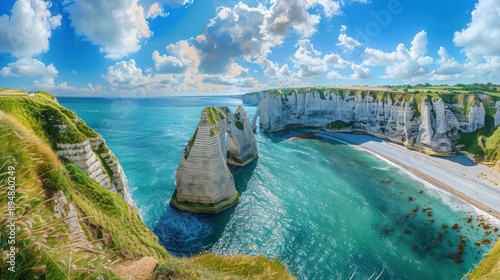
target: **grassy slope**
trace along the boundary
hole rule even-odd
[[[129,207],[120,196],[103,188],[72,164],[62,162],[54,152],[51,146],[66,141],[81,141],[83,136],[98,136],[95,132],[82,123],[75,125],[70,121],[76,119],[76,115],[55,103],[50,95],[41,93],[34,97],[0,97],[0,150],[0,185],[7,186],[8,166],[16,167],[16,195],[18,231],[16,235],[16,245],[19,251],[16,256],[16,274],[7,272],[8,264],[2,261],[0,265],[0,279],[35,279],[40,277],[48,279],[92,279],[101,274],[106,279],[118,278],[108,266],[108,260],[116,261],[136,259],[145,256],[152,256],[160,261],[158,272],[159,279],[167,279],[169,275],[175,275],[182,279],[234,279],[239,278],[266,279],[277,273],[282,280],[292,278],[278,262],[259,257],[238,256],[239,262],[236,266],[233,258],[210,255],[199,256],[205,261],[172,258],[157,242],[157,238],[144,224],[136,211]],[[92,250],[86,250],[69,237],[66,222],[54,216],[52,196],[57,190],[62,190],[70,202],[74,204],[80,217],[80,223],[88,239],[95,244],[102,244]],[[66,135],[59,135],[54,131],[46,131],[55,122],[71,125],[70,130]],[[0,204],[3,215],[8,212],[7,188],[3,186],[0,190]],[[7,232],[7,219],[0,219],[0,232]],[[4,252],[8,247],[6,236],[2,236],[0,243]],[[239,266],[254,268],[241,271]],[[226,269],[211,265],[213,259],[213,264],[218,264]]]

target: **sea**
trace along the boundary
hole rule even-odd
[[[260,158],[245,168],[230,168],[242,201],[234,207],[219,214],[195,214],[177,211],[168,204],[175,189],[175,172],[186,144],[195,131],[202,110],[207,106],[227,106],[233,110],[243,103],[239,99],[228,97],[190,96],[140,99],[58,97],[59,103],[73,111],[91,127],[104,137],[124,168],[133,198],[145,223],[159,238],[159,242],[174,256],[187,257],[206,252],[227,255],[243,254],[260,255],[279,260],[288,270],[299,279],[459,279],[474,267],[490,249],[498,237],[497,226],[485,222],[486,216],[464,202],[414,178],[405,172],[365,151],[330,139],[300,139],[304,131],[296,130],[268,133],[258,130],[256,136]],[[251,120],[257,107],[243,105]]]

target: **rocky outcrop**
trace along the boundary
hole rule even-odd
[[[99,154],[101,158],[109,169],[111,180],[116,191],[120,194],[127,204],[135,208],[136,208],[135,202],[132,199],[128,185],[128,180],[122,167],[118,160],[114,154],[107,146],[104,139],[100,137],[95,137],[91,138],[88,138],[94,152]]]
[[[239,197],[235,187],[234,179],[227,166],[229,164],[242,167],[258,157],[256,141],[249,121],[245,111],[240,105],[234,114],[226,106],[219,109],[212,107],[205,108],[201,115],[199,124],[193,136],[186,146],[176,173],[176,189],[169,203],[180,210],[194,212],[214,213],[222,211],[238,203]]]
[[[227,148],[227,163],[234,166],[240,167],[244,167],[258,157],[257,144],[251,124],[243,107],[239,106],[233,114],[228,107],[220,107],[219,109],[225,113],[226,117],[228,140],[226,144]]]
[[[226,143],[227,139],[226,126],[226,117],[223,112],[213,107],[208,107],[202,112],[197,130],[185,148],[179,165],[176,172],[176,189],[170,201],[171,205],[183,211],[216,213],[226,209],[239,202],[239,197],[236,191],[233,177],[227,166],[226,157]]]
[[[432,98],[424,94],[416,95],[407,94],[403,97],[394,98],[389,94],[365,94],[343,95],[332,93],[323,95],[312,90],[304,92],[285,94],[270,94],[260,102],[251,125],[256,129],[256,121],[259,117],[259,125],[266,131],[274,131],[293,126],[308,126],[332,128],[343,128],[358,129],[387,137],[396,142],[400,142],[410,147],[437,154],[449,154],[455,152],[455,145],[459,137],[458,131],[471,132],[485,126],[486,110],[481,102],[476,102],[470,107],[468,115],[461,115],[454,104],[446,104],[442,98]]]
[[[88,139],[81,143],[69,144],[62,144],[58,143],[56,152],[59,156],[64,158],[68,160],[82,170],[99,184],[107,189],[117,193],[117,191],[112,185],[109,177],[102,163],[95,153],[93,152],[92,147]]]
[[[499,126],[500,124],[500,101],[497,101],[495,105],[496,111],[495,116],[494,114],[495,126]]]
[[[111,151],[106,145],[104,140],[99,137],[92,137],[80,143],[68,144],[56,143],[57,150],[56,151],[57,155],[66,159],[74,164],[92,178],[100,185],[109,190],[120,194],[127,204],[134,208],[137,208],[131,196],[128,186],[128,181],[119,162]]]

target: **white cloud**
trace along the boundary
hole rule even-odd
[[[322,7],[326,16],[330,18],[334,15],[336,15],[340,14],[340,5],[338,1],[330,0],[307,0],[307,7],[309,8],[315,5],[318,5]]]
[[[201,64],[200,62],[200,71],[207,73],[221,73],[225,72],[234,59],[243,56],[249,61],[253,58],[267,55],[273,43],[263,37],[259,26],[261,25],[266,11],[262,5],[255,8],[250,7],[240,1],[233,9],[225,7],[218,7],[216,17],[210,20],[207,26],[204,34],[198,36],[190,42],[200,51]]]
[[[292,61],[294,61],[295,65],[300,68],[299,73],[300,77],[309,77],[316,76],[326,71],[327,67],[321,57],[321,52],[317,51],[308,39],[303,39],[298,42],[299,47],[292,57]]]
[[[290,0],[286,1],[282,0],[271,0],[272,5],[267,13],[262,27],[263,31],[273,37],[287,37],[291,28],[293,28],[297,33],[303,37],[309,37],[317,31],[315,26],[320,22],[320,16],[318,15],[309,13],[308,10],[312,5],[317,3],[319,1]]]
[[[472,13],[472,17],[471,21],[467,26],[467,28],[463,29],[459,32],[455,32],[453,41],[458,46],[464,47],[467,52],[479,55],[500,55],[500,28],[500,7],[497,0],[479,0]]]
[[[187,41],[182,40],[174,44],[171,44],[166,47],[166,50],[172,55],[160,55],[158,51],[154,51],[152,55],[155,66],[155,71],[159,72],[168,73],[193,73],[197,71],[200,61],[197,49],[189,45]]]
[[[118,87],[123,86],[130,86],[128,87],[136,86],[140,86],[146,84],[150,81],[150,76],[144,76],[142,69],[137,67],[134,59],[129,59],[131,60],[116,62],[113,66],[109,66],[107,74],[102,76],[110,85]]]
[[[347,78],[336,71],[332,71],[326,74],[327,78],[327,79],[332,80],[343,80],[347,79]]]
[[[299,68],[299,72],[298,75],[302,77],[311,77],[319,75],[327,71],[330,66],[337,68],[343,68],[348,67],[350,63],[337,54],[328,54],[322,57],[320,52],[316,50],[312,44],[309,39],[303,39],[298,42],[299,47],[291,58],[295,65],[295,67]]]
[[[464,71],[464,66],[459,63],[452,57],[450,57],[447,51],[444,47],[440,47],[439,51],[438,49],[438,54],[440,58],[436,61],[439,66],[437,69],[432,72],[433,74],[440,75],[453,75],[461,73]]]
[[[338,37],[338,41],[340,42],[335,45],[340,46],[344,48],[349,51],[351,51],[355,49],[357,47],[361,46],[361,43],[360,43],[356,40],[354,38],[350,37],[344,33],[340,33]]]
[[[172,7],[176,7],[187,6],[191,5],[194,1],[195,0],[164,0],[163,2]]]
[[[14,62],[10,63],[0,71],[0,76],[7,77],[36,77],[51,78],[57,76],[58,72],[52,63],[47,66],[42,62],[36,59],[32,58],[22,58]]]
[[[7,52],[12,54],[17,57],[27,57],[39,54],[49,50],[49,40],[53,30],[61,25],[61,15],[52,16],[49,10],[51,3],[40,0],[17,0],[11,11],[11,16],[5,14],[0,17],[0,52]]]
[[[152,33],[149,28],[145,15],[143,7],[138,4],[137,0],[74,0],[66,7],[66,11],[70,14],[71,24],[77,33],[75,34],[84,36],[92,43],[100,46],[100,51],[106,54],[106,58],[118,59],[135,52],[142,47],[138,44],[144,39],[150,37]]]
[[[354,72],[350,77],[350,79],[366,79],[371,78],[371,73],[370,69],[362,66],[363,65],[351,64],[351,68]]]
[[[158,17],[165,17],[169,15],[169,13],[165,13],[163,9],[160,5],[159,3],[154,3],[149,7],[147,12],[146,14],[146,18],[150,19],[154,19]]]
[[[394,52],[387,53],[380,50],[370,48],[366,48],[362,55],[363,61],[363,65],[374,66],[386,66],[386,74],[383,78],[415,79],[416,77],[428,73],[427,67],[434,63],[432,57],[426,55],[427,53],[427,36],[425,30],[417,33],[411,43],[411,48],[408,50],[403,44],[399,44]]]

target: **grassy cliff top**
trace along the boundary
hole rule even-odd
[[[226,114],[222,111],[214,107],[210,106],[211,107],[206,107],[203,111],[203,113],[205,113],[209,122],[209,124],[213,125],[222,120],[226,119]]]
[[[53,96],[45,92],[37,92],[35,96],[2,96],[0,91],[0,110],[10,115],[15,116],[16,120],[33,131],[40,137],[50,143],[52,147],[56,147],[56,143],[78,143],[82,142],[89,137],[95,137],[99,136],[96,132],[89,127],[71,111],[59,105]]]

